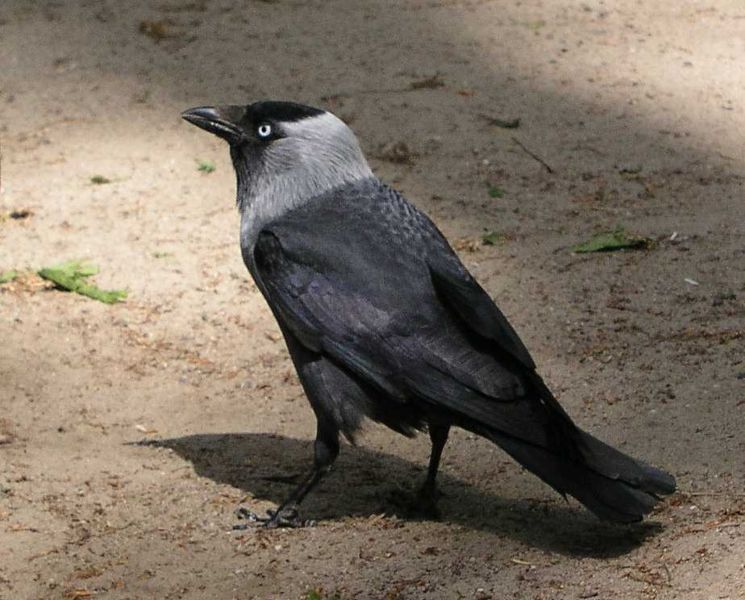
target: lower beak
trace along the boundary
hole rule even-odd
[[[243,138],[243,133],[239,124],[245,113],[245,108],[238,106],[223,106],[219,107],[201,107],[193,108],[185,111],[180,115],[187,121],[201,128],[222,138],[232,145],[240,142]]]

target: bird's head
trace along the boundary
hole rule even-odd
[[[331,189],[372,175],[355,135],[343,121],[327,111],[289,102],[263,101],[245,106],[225,106],[193,108],[182,113],[184,119],[228,142],[238,181],[238,203],[241,209],[253,212],[278,214]]]

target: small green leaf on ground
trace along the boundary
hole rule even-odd
[[[495,185],[491,185],[488,189],[488,193],[491,198],[502,198],[505,194],[504,190],[499,187]]]
[[[98,273],[98,268],[94,265],[87,264],[79,261],[69,261],[55,266],[43,268],[37,272],[39,276],[54,283],[59,288],[76,293],[109,304],[123,301],[127,296],[127,290],[102,290],[96,286],[86,282],[86,278]]]
[[[215,171],[216,167],[214,163],[210,161],[206,160],[198,160],[198,171],[209,174]]]
[[[19,273],[14,270],[9,270],[4,272],[0,272],[0,285],[7,283],[13,280],[18,277]]]
[[[107,184],[112,182],[112,180],[104,176],[100,175],[95,175],[91,177],[90,176],[90,181],[92,184],[99,185]]]
[[[604,252],[615,251],[625,249],[645,249],[651,247],[652,240],[642,237],[628,234],[622,229],[614,230],[616,231],[600,233],[589,240],[572,247],[572,251],[579,253]]]
[[[312,590],[307,593],[306,600],[322,600],[322,597],[320,593],[316,590]]]
[[[486,233],[482,237],[482,243],[485,245],[496,245],[501,242],[506,240],[507,238],[504,234],[494,231]]]
[[[531,30],[536,31],[546,26],[546,21],[541,19],[538,20],[532,21],[530,21],[525,23],[526,27]]]

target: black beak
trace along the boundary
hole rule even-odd
[[[181,116],[189,122],[225,140],[231,145],[239,143],[243,138],[243,133],[240,123],[245,113],[245,108],[240,106],[222,106],[220,107],[199,107],[190,109],[183,112]]]

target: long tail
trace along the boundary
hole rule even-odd
[[[473,385],[469,386],[441,371],[428,371],[425,377],[415,382],[421,395],[441,409],[446,408],[454,423],[485,437],[498,445],[520,463],[562,494],[571,494],[600,518],[618,522],[635,522],[651,511],[660,498],[675,491],[675,479],[668,473],[631,458],[578,428],[536,372],[522,370],[527,394],[510,401],[501,401],[481,393]]]
[[[531,444],[495,431],[488,432],[486,436],[506,451],[524,466],[561,493],[572,495],[600,518],[612,521],[625,523],[639,521],[650,511],[661,497],[675,491],[675,480],[670,474],[636,460],[600,441],[587,433],[577,429],[579,454],[573,457]]]
[[[675,478],[666,472],[637,460],[604,443],[576,426],[538,375],[533,372],[530,383],[539,399],[540,409],[533,413],[533,426],[543,430],[543,435],[525,436],[522,428],[513,431],[518,435],[509,433],[504,429],[486,425],[482,419],[476,431],[501,447],[520,463],[562,494],[571,494],[601,519],[626,523],[640,521],[664,495],[672,494],[676,488]],[[534,409],[539,405],[533,402]]]

